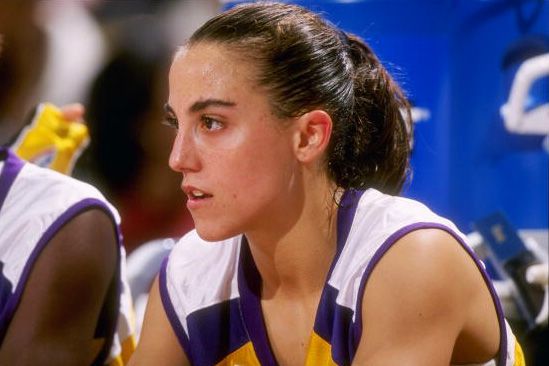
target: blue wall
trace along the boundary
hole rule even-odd
[[[403,87],[416,107],[428,112],[428,116],[416,124],[414,150],[412,159],[413,177],[404,195],[418,199],[426,203],[437,212],[450,218],[465,232],[471,231],[471,222],[495,211],[502,211],[516,228],[548,228],[549,155],[542,147],[543,136],[512,135],[506,131],[499,113],[500,106],[507,101],[510,84],[518,63],[529,56],[549,51],[549,0],[528,1],[512,0],[479,1],[417,0],[307,1],[292,1],[321,12],[330,20],[345,30],[359,35],[370,43],[372,47]],[[549,81],[545,81],[536,87],[533,99],[539,103],[547,103],[549,99]]]

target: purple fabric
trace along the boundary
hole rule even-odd
[[[440,229],[445,231],[454,237],[473,259],[483,278],[489,290],[495,305],[500,329],[500,345],[497,366],[504,366],[507,354],[507,337],[503,311],[502,307],[494,287],[483,265],[471,248],[451,229],[438,223],[420,222],[402,228],[390,236],[380,247],[373,256],[362,277],[358,294],[357,311],[354,327],[355,353],[362,335],[362,303],[365,287],[370,275],[383,256],[392,246],[397,241],[410,232],[421,229]]]
[[[238,284],[240,296],[240,303],[243,321],[249,335],[255,351],[261,365],[268,366],[278,365],[272,351],[268,340],[260,303],[261,285],[260,275],[253,261],[246,238],[243,236],[241,245],[240,260],[238,271]]]
[[[328,285],[328,281],[331,276],[346,243],[355,216],[359,201],[365,191],[359,190],[346,190],[342,196],[337,215],[337,246],[335,255],[326,278],[324,287],[321,296],[314,323],[315,330],[319,336],[332,345],[332,359],[339,364],[348,364],[348,346],[342,341],[349,338],[349,331],[345,332],[342,327],[343,323],[351,325],[347,320],[347,313],[340,307],[336,303],[336,296],[332,298],[333,292],[331,291],[332,287]],[[334,338],[334,332],[337,334]]]
[[[171,301],[167,286],[167,267],[169,260],[169,255],[163,261],[159,274],[159,286],[162,303],[167,316],[186,355],[189,360],[190,364],[194,364],[192,357],[192,349],[188,338]]]
[[[39,255],[51,239],[58,233],[61,228],[77,215],[91,208],[99,208],[107,212],[112,217],[111,211],[102,200],[87,198],[71,206],[50,225],[43,234],[37,243],[24,267],[17,286],[13,294],[9,299],[0,316],[0,344],[2,341],[20,301],[31,271]],[[120,254],[118,254],[118,262],[120,259]],[[118,226],[116,226],[118,232]]]
[[[249,337],[242,321],[240,305],[238,297],[234,299],[223,301],[195,311],[188,315],[186,319],[192,355],[193,363],[197,365],[216,365],[220,363],[230,354],[236,351],[249,342]]]
[[[6,148],[0,148],[0,157],[5,156],[4,166],[0,175],[0,211],[3,205],[3,204],[11,186],[24,165],[24,162],[13,154],[11,151]]]
[[[350,365],[352,360],[350,356],[354,352],[351,352],[352,346],[352,328],[353,310],[347,307],[339,305],[336,301],[339,291],[327,283],[324,288],[317,312],[314,327],[315,333],[331,345],[331,352],[333,361],[338,365]]]
[[[335,265],[348,237],[360,199],[365,191],[353,190],[348,190],[343,194],[338,211],[337,230],[337,256],[332,264]],[[333,269],[331,267],[330,274]]]

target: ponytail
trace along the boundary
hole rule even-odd
[[[340,38],[345,37],[345,44],[353,66],[354,95],[351,111],[348,116],[348,120],[336,126],[328,162],[329,170],[340,187],[364,189],[372,187],[386,193],[395,194],[399,193],[407,177],[409,169],[410,137],[412,128],[409,104],[402,91],[394,81],[369,47],[357,37],[340,32]]]

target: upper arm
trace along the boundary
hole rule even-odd
[[[474,291],[468,287],[477,271],[468,255],[449,234],[440,230],[419,230],[408,234],[399,240],[385,255],[375,268],[365,288],[362,306],[362,320],[363,332],[355,359],[356,364],[381,365],[446,365],[450,364],[455,343],[466,322],[471,304],[467,301]]]
[[[0,352],[0,364],[37,364],[46,365],[53,364],[73,365],[91,364],[104,343],[105,339],[95,339],[96,326],[108,291],[116,274],[118,256],[117,239],[112,220],[104,211],[97,209],[90,209],[70,219],[49,241],[36,260],[24,288],[21,299],[6,334]]]
[[[190,365],[186,356],[168,319],[162,303],[159,288],[159,282],[158,277],[154,282],[150,292],[139,342],[136,350],[130,360],[129,366],[150,365],[162,366],[166,365]]]

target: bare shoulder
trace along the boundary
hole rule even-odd
[[[471,290],[469,286],[473,278],[477,276],[478,270],[470,256],[461,246],[453,236],[443,230],[435,229],[421,229],[409,233],[396,242],[383,257],[373,271],[365,289],[364,305],[367,309],[366,314],[370,313],[369,309],[375,308],[366,305],[380,305],[390,299],[392,303],[396,302],[406,304],[405,308],[400,310],[419,308],[426,310],[419,314],[423,317],[429,315],[434,316],[440,312],[446,313]]]
[[[357,355],[374,365],[381,359],[388,360],[392,358],[393,364],[448,364],[455,359],[453,352],[456,341],[467,327],[478,303],[491,300],[477,265],[470,255],[452,235],[440,229],[420,229],[407,234],[394,244],[375,267],[365,288],[362,310],[363,334]],[[389,350],[388,344],[392,344]]]
[[[50,244],[55,245],[57,249],[62,251],[63,255],[52,256],[51,260],[57,260],[67,262],[57,268],[61,269],[80,268],[79,272],[91,271],[94,272],[112,272],[116,264],[118,257],[118,246],[117,233],[113,219],[109,213],[99,208],[91,208],[78,214],[67,222],[56,235],[52,239]]]
[[[449,286],[453,288],[463,282],[467,282],[469,275],[476,275],[478,271],[477,267],[471,256],[452,234],[440,229],[421,229],[410,232],[397,241],[383,257],[375,269],[373,274],[379,273],[370,283],[374,283],[377,279],[383,281],[387,277],[378,275],[388,272],[395,276],[399,276],[399,281],[423,281],[427,286],[434,285],[444,285],[444,289],[449,287],[446,280],[452,280],[453,286]],[[456,274],[460,274],[459,278],[455,278]]]
[[[86,285],[90,289],[98,288],[103,292],[103,287],[108,285],[115,274],[118,260],[119,245],[114,221],[109,213],[99,208],[91,208],[75,215],[52,237],[38,259],[50,268],[50,276],[53,278],[57,277],[57,284],[77,287]]]
[[[164,309],[161,298],[158,278],[156,278],[151,289],[148,301],[139,342],[137,348],[130,361],[129,366],[153,365],[162,366],[180,365],[184,366],[190,364],[180,344]]]

